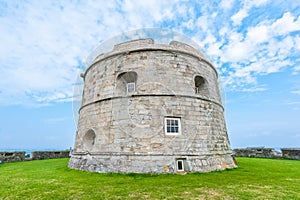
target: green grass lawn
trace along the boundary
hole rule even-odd
[[[67,168],[68,159],[58,159],[12,163],[7,163],[0,165],[0,199],[300,199],[300,161],[292,160],[258,159],[254,158],[237,158],[240,167],[236,169],[207,173],[198,173],[183,175],[169,175],[165,174],[161,175],[139,174],[105,174],[85,172]]]

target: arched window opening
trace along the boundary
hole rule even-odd
[[[95,136],[96,138],[95,132],[91,129],[89,129],[85,134],[83,138],[83,146],[84,150],[89,151],[91,150],[94,145],[95,141]]]
[[[129,71],[131,72],[124,72],[118,75],[117,80],[117,93],[121,95],[130,94],[134,93],[136,90],[137,73],[133,71]]]
[[[208,91],[207,82],[202,76],[197,76],[194,78],[195,86],[195,94],[198,94],[206,96],[208,95]]]

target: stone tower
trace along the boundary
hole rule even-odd
[[[82,76],[84,80],[84,87],[81,107],[79,111],[79,118],[74,151],[69,162],[69,167],[84,170],[96,172],[141,173],[170,173],[205,172],[236,167],[231,155],[231,151],[224,118],[224,109],[221,102],[217,80],[218,76],[216,70],[205,56],[192,47],[184,43],[173,41],[168,44],[156,44],[153,39],[141,39],[122,43],[114,46],[112,51],[99,55],[89,67]]]

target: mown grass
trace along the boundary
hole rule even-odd
[[[198,173],[183,175],[177,175],[123,174],[105,174],[85,172],[67,168],[68,159],[59,159],[13,163],[8,163],[0,165],[0,199],[300,199],[300,161],[290,160],[260,159],[252,158],[237,158],[240,167],[236,169],[207,173]]]

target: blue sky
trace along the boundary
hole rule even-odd
[[[300,2],[296,0],[247,0],[243,1],[231,0],[205,1],[172,0],[122,1],[63,1],[40,0],[22,1],[0,0],[0,149],[7,148],[48,148],[65,149],[74,145],[76,126],[73,119],[73,108],[72,104],[74,83],[88,56],[102,43],[112,37],[131,30],[151,27],[169,29],[185,35],[195,41],[205,52],[217,69],[226,92],[225,104],[227,127],[232,147],[264,146],[269,147],[300,147]]]

